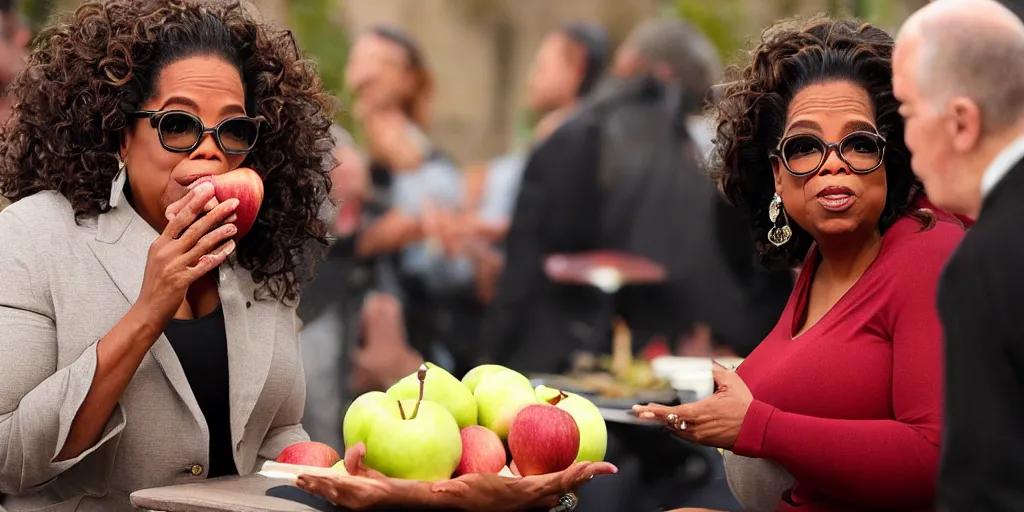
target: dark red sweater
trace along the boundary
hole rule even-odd
[[[942,331],[936,308],[936,290],[941,269],[964,234],[960,222],[941,212],[933,229],[921,231],[921,223],[908,217],[898,221],[884,234],[879,254],[861,278],[815,325],[793,340],[805,314],[811,282],[820,256],[812,249],[778,325],[737,370],[751,390],[754,397],[733,450],[735,454],[778,461],[797,481],[777,510],[822,511],[880,508],[912,510],[932,508],[935,495],[941,419],[942,377]]]

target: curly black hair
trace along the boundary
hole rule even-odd
[[[272,28],[250,14],[236,1],[184,0],[103,0],[86,2],[66,18],[48,27],[36,38],[25,68],[10,88],[18,101],[0,139],[0,190],[14,201],[41,191],[57,191],[70,201],[78,220],[109,211],[110,184],[119,170],[118,149],[129,120],[127,113],[137,111],[154,94],[160,70],[177,59],[199,55],[218,55],[237,67],[243,80],[248,114],[263,116],[267,121],[256,147],[243,164],[259,172],[264,180],[264,201],[253,229],[237,244],[237,261],[257,281],[257,297],[296,302],[302,285],[301,266],[315,260],[313,239],[326,246],[327,224],[321,217],[322,206],[329,204],[332,99],[325,93],[313,62],[302,57],[290,32]]]
[[[898,112],[899,104],[893,95],[891,59],[894,41],[885,31],[867,24],[819,17],[785,20],[765,30],[760,41],[752,50],[750,64],[741,68],[733,67],[728,72],[732,80],[723,86],[722,96],[710,109],[717,123],[713,175],[726,199],[748,216],[757,242],[759,262],[769,268],[798,267],[814,242],[810,235],[794,222],[790,222],[793,235],[789,242],[779,248],[767,242],[767,233],[772,227],[767,211],[775,190],[769,153],[783,136],[789,105],[794,96],[806,86],[831,80],[845,80],[863,87],[873,100],[877,127],[886,140],[887,201],[878,225],[882,233],[902,216],[913,215],[927,228],[934,219],[928,212],[915,209],[914,204],[922,188],[910,166],[909,150],[905,146],[903,120]]]

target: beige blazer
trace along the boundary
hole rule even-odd
[[[141,288],[148,248],[158,235],[126,202],[109,212],[76,225],[69,201],[54,192],[40,192],[0,211],[0,494],[7,494],[3,505],[10,511],[130,511],[129,493],[143,488],[195,482],[204,479],[208,460],[208,428],[171,345],[163,335],[151,348],[115,409],[100,440],[76,459],[54,463],[96,372],[96,344],[131,307]],[[296,311],[276,301],[256,301],[253,281],[245,270],[225,264],[219,271],[219,288],[228,339],[231,430],[236,465],[242,475],[254,472],[264,459],[274,459],[286,445],[309,439],[300,424],[305,398],[305,381],[299,352]]]

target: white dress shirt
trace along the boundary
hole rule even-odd
[[[986,169],[982,177],[981,188],[982,200],[986,197],[1020,160],[1024,159],[1024,137],[1019,137],[1004,148],[989,165]]]

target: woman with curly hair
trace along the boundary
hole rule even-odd
[[[934,500],[941,420],[942,332],[935,305],[936,286],[942,267],[964,233],[958,219],[929,206],[909,166],[909,154],[903,142],[903,124],[892,92],[891,37],[877,28],[848,21],[817,19],[800,23],[784,23],[770,29],[716,107],[719,162],[717,180],[726,197],[748,215],[764,264],[801,268],[797,284],[777,326],[734,372],[716,365],[713,372],[718,392],[703,401],[676,407],[637,406],[640,416],[662,419],[679,437],[724,449],[730,485],[748,510],[930,509]]]
[[[88,2],[41,34],[12,90],[19,99],[0,145],[0,189],[15,202],[0,215],[0,362],[0,489],[9,510],[127,510],[133,490],[254,471],[264,459],[275,459],[284,447],[308,439],[300,424],[306,390],[297,342],[296,306],[302,265],[309,261],[312,240],[325,241],[326,226],[319,214],[329,199],[330,103],[311,62],[301,57],[289,33],[261,24],[235,2],[106,0]],[[218,202],[208,178],[244,168],[252,169],[261,177],[265,195],[253,228],[240,239],[236,198]]]

